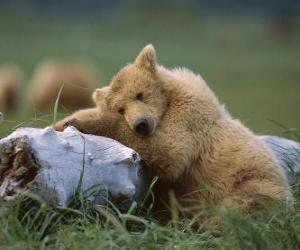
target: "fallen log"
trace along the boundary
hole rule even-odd
[[[48,203],[64,207],[68,206],[69,203],[77,191],[84,193],[89,200],[95,204],[105,204],[108,197],[121,205],[127,202],[137,199],[141,190],[142,176],[140,173],[140,157],[134,150],[127,147],[114,140],[107,138],[98,136],[82,134],[73,127],[69,127],[63,132],[56,132],[51,126],[44,129],[26,128],[18,129],[7,137],[0,140],[0,196],[6,200],[14,198],[17,193],[22,192],[29,192],[39,196]]]
[[[294,178],[300,174],[300,145],[298,142],[280,137],[276,136],[260,136],[260,137],[267,145],[273,153],[275,156],[277,160],[280,167],[282,167],[287,177],[290,184],[291,184],[298,178]]]

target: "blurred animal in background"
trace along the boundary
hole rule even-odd
[[[283,40],[287,39],[293,34],[294,28],[292,24],[292,14],[289,10],[285,9],[281,9],[272,15],[271,20],[271,32],[272,38],[276,39],[277,40]]]
[[[34,107],[40,111],[48,112],[53,108],[61,87],[63,86],[59,101],[60,105],[72,110],[74,109],[92,106],[91,94],[97,85],[99,87],[99,76],[96,69],[92,64],[82,61],[65,62],[49,61],[44,61],[37,66],[30,81],[30,84],[28,90],[28,101],[32,103]]]
[[[25,79],[24,74],[20,68],[16,65],[12,63],[8,63],[10,64],[5,64],[1,66],[0,67],[0,111],[4,113],[10,112],[14,111],[17,107],[20,96],[20,93],[22,85]]]

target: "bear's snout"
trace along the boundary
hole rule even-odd
[[[147,118],[143,117],[145,118],[140,118],[135,121],[134,126],[134,131],[139,134],[144,136],[148,136],[149,135],[153,132],[154,128],[154,122],[152,118]]]

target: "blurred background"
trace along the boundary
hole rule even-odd
[[[191,69],[203,77],[229,111],[257,133],[266,134],[291,135],[297,133],[300,125],[300,2],[296,0],[226,0],[188,0],[184,1],[174,0],[122,0],[0,0],[0,112],[5,109],[1,101],[8,96],[7,105],[16,101],[17,108],[5,112],[6,120],[0,124],[0,134],[8,133],[18,126],[44,126],[52,122],[54,115],[54,100],[45,108],[35,100],[48,98],[51,93],[57,95],[60,88],[54,81],[70,82],[75,86],[69,90],[71,97],[64,96],[66,104],[60,111],[61,116],[74,108],[69,102],[90,105],[84,102],[81,96],[73,96],[72,91],[84,91],[89,96],[93,88],[109,84],[111,77],[122,67],[133,60],[142,47],[148,43],[153,43],[157,51],[159,63],[169,67],[183,66]],[[10,90],[6,85],[13,86]]]

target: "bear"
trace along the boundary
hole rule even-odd
[[[266,199],[276,203],[292,203],[293,199],[287,179],[272,153],[260,138],[238,120],[233,118],[221,103],[206,83],[200,76],[185,68],[168,69],[157,63],[155,47],[148,45],[138,55],[134,62],[121,69],[113,78],[109,86],[95,90],[92,97],[96,105],[94,108],[77,112],[56,123],[53,128],[61,131],[67,126],[72,125],[84,133],[110,137],[137,151],[145,162],[144,171],[151,176],[158,176],[158,180],[154,188],[155,197],[154,212],[158,214],[166,212],[175,204],[183,210],[178,214],[184,218],[192,218],[198,215],[201,204],[211,204],[219,207],[243,211],[264,206]],[[208,223],[217,224],[218,219],[212,218]]]
[[[30,85],[27,96],[30,103],[38,110],[44,112],[49,112],[53,107],[61,87],[63,86],[62,92],[59,100],[59,104],[71,110],[75,110],[77,109],[91,107],[93,103],[90,97],[93,91],[98,85],[100,82],[99,76],[96,70],[92,64],[82,61],[68,61],[62,62],[51,60],[45,60],[36,66],[36,68],[30,81]]]
[[[0,112],[6,113],[10,113],[16,110],[20,96],[21,88],[25,79],[23,71],[15,64],[13,63],[8,63],[3,65],[2,65],[0,69]]]

